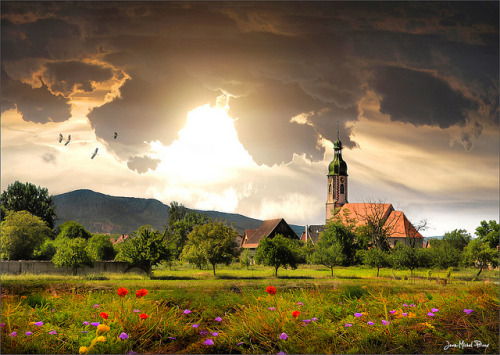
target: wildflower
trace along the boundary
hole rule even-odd
[[[381,321],[383,325],[387,325],[391,322],[384,320]]]
[[[215,337],[218,336],[218,332],[214,332],[211,334]]]
[[[200,335],[204,336],[208,334],[208,331],[206,330],[201,330],[200,333]]]
[[[402,316],[405,317],[409,314],[407,313],[402,313]]]
[[[340,302],[338,303],[341,305],[344,303]]]
[[[121,340],[125,340],[130,338],[129,337],[128,334],[127,334],[123,332],[118,336]]]
[[[109,317],[109,315],[107,313],[103,312],[102,311],[99,315],[104,319],[108,319]]]
[[[87,331],[83,331],[80,333],[84,333],[87,334],[89,332]]]
[[[215,321],[220,322],[222,321],[222,318],[221,317],[217,317],[216,319],[215,317]]]
[[[174,340],[177,338],[173,337],[166,337],[169,339]]]
[[[28,336],[31,336],[33,334],[31,333],[33,332],[29,331],[25,333],[27,337]]]
[[[209,346],[214,345],[214,343],[212,339],[206,339],[204,342],[205,345]]]
[[[199,325],[195,323],[195,324],[192,325],[193,328],[198,328],[199,326]]]
[[[4,327],[5,325],[5,323],[0,323],[0,327]]]
[[[280,335],[280,339],[285,340],[289,339],[288,338],[288,335],[285,333],[281,333]]]
[[[374,322],[372,321],[368,321],[367,324],[370,325],[374,325]]]
[[[81,324],[83,324],[87,326],[90,324],[89,321],[85,321]]]
[[[314,322],[316,322],[318,319],[319,318],[313,317],[311,320]]]
[[[57,335],[57,332],[54,330],[53,330],[48,333],[51,335]]]
[[[8,335],[11,337],[16,337],[17,336],[17,332],[15,331],[13,332],[12,332]]]
[[[427,322],[424,323],[422,323],[422,324],[430,329],[434,329],[436,328],[429,323]]]
[[[307,324],[311,322],[311,320],[310,319],[306,319],[302,321],[306,324]]]
[[[126,288],[122,287],[120,287],[119,289],[118,287],[117,294],[121,297],[123,297],[128,294],[128,290]]]
[[[188,314],[192,312],[188,309],[185,309],[183,313],[187,315]]]
[[[133,355],[138,353],[136,352],[135,352],[131,350],[131,352],[130,350],[128,354]]]
[[[409,306],[405,303],[404,302],[403,307],[407,307]]]
[[[147,314],[142,313],[138,316],[142,319],[145,319],[149,317]]]
[[[434,313],[430,312],[428,312],[427,315],[432,317],[433,315],[434,317]]]
[[[356,317],[360,317],[364,314],[362,313],[354,313],[354,316]]]
[[[273,311],[277,309],[274,307],[269,307],[268,310],[269,310]]]
[[[44,323],[41,321],[33,323],[34,325],[38,326],[42,326]]]
[[[396,313],[396,310],[391,310],[389,313],[393,314]]]
[[[473,310],[471,309],[464,309],[463,312],[467,314],[469,314],[473,312]]]
[[[97,326],[97,334],[103,334],[109,331],[110,329],[110,327],[104,324],[101,324]]]
[[[350,323],[345,323],[345,327],[347,328],[348,327],[352,327],[352,324]]]
[[[96,341],[101,342],[105,342],[106,340],[107,339],[103,336],[100,336],[96,338]]]
[[[89,350],[88,347],[84,346],[81,346],[79,349],[79,354],[86,354],[88,351]]]
[[[133,312],[136,313],[140,313],[143,311],[136,309],[134,309]]]
[[[99,326],[100,322],[94,322],[90,323],[91,325],[96,327]]]
[[[136,292],[136,297],[139,298],[144,296],[147,295],[148,291],[145,289],[141,289]]]
[[[52,309],[53,314],[56,310],[54,309]]]
[[[277,294],[276,293],[276,288],[272,286],[268,286],[266,289],[266,292],[271,295]]]
[[[295,310],[295,311],[292,312],[292,316],[295,318],[299,316],[300,315],[300,311]]]
[[[95,308],[99,308],[101,306],[99,304],[95,304],[91,307]]]
[[[276,354],[278,355],[286,355],[288,354],[282,351],[281,351]]]
[[[302,302],[298,302],[297,305],[304,305],[304,303]]]
[[[362,288],[367,289],[367,288],[366,284],[365,286],[362,286]]]
[[[239,346],[241,345],[244,344],[244,342],[240,342],[235,345]]]
[[[416,307],[416,305],[412,303],[411,305],[410,303],[410,307]]]
[[[432,307],[431,312],[438,312],[439,310],[440,309],[433,308]]]

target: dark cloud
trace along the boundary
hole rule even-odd
[[[160,162],[160,160],[151,158],[146,156],[140,157],[141,156],[137,156],[129,159],[127,163],[128,168],[135,171],[140,174],[145,173],[150,170],[155,170],[158,165]]]
[[[443,129],[455,125],[463,126],[466,122],[467,110],[477,109],[477,104],[464,97],[462,93],[454,90],[444,81],[435,77],[429,73],[398,67],[382,67],[376,69],[372,83],[373,88],[381,97],[380,112],[389,115],[393,121],[398,121],[412,124],[416,126],[423,125],[438,126]]]
[[[49,164],[56,165],[57,163],[56,155],[53,153],[44,153],[42,156],[42,160],[47,163]]]
[[[15,105],[18,111],[22,116],[23,120],[39,123],[56,122],[60,122],[64,121],[70,117],[71,106],[69,100],[60,95],[54,95],[49,91],[47,86],[42,82],[41,88],[34,88],[29,85],[12,79],[5,71],[2,66],[1,71],[1,85],[2,107],[2,112],[7,109],[11,108]],[[5,101],[6,106],[2,105]]]

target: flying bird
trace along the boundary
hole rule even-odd
[[[63,139],[63,136],[60,132],[59,134],[59,143],[61,143]]]
[[[116,139],[118,135],[117,132],[114,132],[114,139]]]
[[[97,147],[91,157],[92,160],[97,154],[98,150],[98,149]]]
[[[68,139],[65,144],[65,146],[68,145],[71,140],[71,135],[68,135]]]

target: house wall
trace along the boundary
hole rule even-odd
[[[389,243],[392,248],[395,246],[395,242],[396,244],[400,243],[404,245],[410,245],[410,239],[412,238],[407,238],[403,237],[399,238],[389,237],[387,239]],[[415,245],[417,247],[423,247],[423,238],[416,238]]]
[[[24,273],[41,274],[64,274],[72,275],[73,273],[71,267],[62,267],[56,268],[51,261],[23,260],[19,261],[0,261],[0,268],[1,274],[20,274]],[[90,267],[78,268],[77,273],[79,275],[105,273],[144,273],[140,268],[130,268],[128,263],[125,262],[109,261],[94,262],[94,267]]]

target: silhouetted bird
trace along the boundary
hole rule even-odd
[[[117,132],[114,132],[114,139],[116,139],[118,135]]]
[[[68,135],[68,139],[65,144],[66,145],[68,145],[71,140],[71,135]]]
[[[61,143],[63,139],[63,136],[60,132],[59,137],[59,143]]]
[[[98,149],[97,147],[91,157],[92,160],[97,154],[98,150]]]

